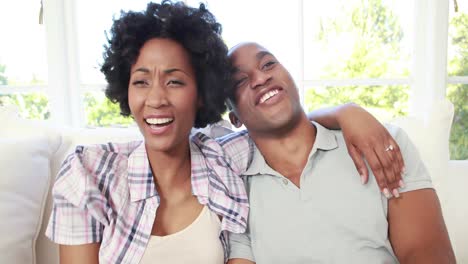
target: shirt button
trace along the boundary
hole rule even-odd
[[[286,185],[288,185],[289,181],[287,179],[283,179],[283,183]]]

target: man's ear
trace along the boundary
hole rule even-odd
[[[230,111],[229,114],[229,118],[231,122],[231,124],[237,128],[239,128],[243,125],[242,123],[237,116],[233,111]]]

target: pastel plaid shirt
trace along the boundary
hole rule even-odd
[[[78,146],[73,154],[69,155],[62,165],[53,188],[53,209],[45,235],[56,243],[66,245],[76,245],[100,242],[99,263],[139,263],[144,253],[150,237],[160,198],[156,190],[144,143],[140,141],[126,143],[111,143],[86,147]],[[243,182],[238,175],[246,170],[252,154],[251,142],[245,132],[232,137],[225,137],[218,142],[201,133],[196,133],[190,141],[192,176],[192,191],[200,203],[222,217],[220,238],[224,248],[225,260],[227,259],[228,249],[227,238],[228,232],[241,233],[246,230],[248,211],[248,199]],[[227,148],[220,147],[226,142]]]

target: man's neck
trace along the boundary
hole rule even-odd
[[[261,153],[265,159],[266,163],[273,169],[289,179],[299,187],[300,185],[300,176],[308,160],[308,158],[314,144],[316,135],[316,128],[307,118],[304,114],[294,126],[287,131],[277,135],[273,132],[266,136],[258,135],[249,133]]]

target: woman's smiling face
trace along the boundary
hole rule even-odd
[[[144,138],[148,150],[168,152],[176,151],[180,147],[188,146],[188,138],[190,131],[194,124],[196,113],[199,105],[195,72],[192,66],[189,55],[185,49],[178,43],[170,39],[154,38],[147,41],[140,50],[139,55],[135,63],[131,68],[128,95],[128,99],[131,112]]]

